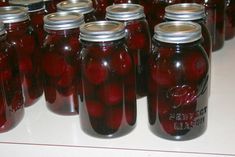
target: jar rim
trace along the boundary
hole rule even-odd
[[[3,6],[5,7],[0,7],[0,20],[4,23],[12,23],[24,21],[29,20],[28,9],[26,7],[18,6]]]

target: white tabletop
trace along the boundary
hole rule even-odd
[[[45,106],[44,96],[33,106],[26,108],[24,119],[18,126],[9,132],[0,134],[0,157],[13,156],[21,157],[32,156],[36,157],[47,156],[51,156],[62,157],[66,156],[73,157],[92,155],[96,157],[115,157],[126,156],[147,157],[152,157],[156,156],[161,157],[194,157],[235,156],[235,105],[234,101],[235,95],[235,38],[226,42],[223,49],[212,54],[212,83],[211,96],[209,102],[209,114],[208,127],[205,133],[201,136],[195,139],[188,141],[183,141],[179,142],[162,139],[151,133],[148,127],[147,114],[146,98],[138,99],[137,127],[133,131],[127,135],[119,138],[109,139],[105,139],[95,138],[85,134],[80,127],[79,116],[60,116],[50,112]]]

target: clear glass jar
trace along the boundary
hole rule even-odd
[[[111,20],[120,21],[118,22],[123,22],[125,26],[125,30],[127,34],[127,42],[128,52],[130,53],[134,60],[136,70],[137,92],[136,92],[138,97],[146,96],[147,94],[147,60],[149,53],[150,55],[151,47],[151,39],[148,24],[145,18],[144,9],[141,5],[135,4],[118,4],[107,7],[106,12],[106,19]]]
[[[13,48],[12,47],[6,40],[7,36],[5,30],[4,25],[1,21],[0,24],[0,133],[8,131],[15,127],[18,123],[19,124],[23,117],[24,113],[24,106],[23,108],[24,102],[21,84],[20,80],[20,76],[18,64],[14,64],[17,62],[17,55]]]
[[[139,0],[113,0],[113,3],[116,4],[128,3],[135,4],[139,4]]]
[[[233,0],[226,0],[226,7],[225,22],[225,39],[228,40],[233,38],[235,34],[235,20],[234,22],[235,16],[234,18],[235,14],[235,1]]]
[[[83,96],[83,102],[80,108],[80,120],[83,131],[93,136],[108,138],[120,136],[128,133],[135,127],[136,115],[135,72],[133,60],[127,51],[125,44],[125,32],[123,23],[112,21],[98,21],[87,23],[80,27],[80,40],[82,44],[82,49],[81,53],[82,61],[82,74]]]
[[[78,79],[82,78],[77,78],[80,72],[79,61],[77,56],[79,52],[80,48],[79,39],[79,26],[84,22],[84,18],[82,14],[75,13],[71,12],[57,12],[49,14],[44,17],[44,28],[47,34],[44,41],[42,59],[42,65],[43,81],[44,93],[48,109],[55,113],[63,115],[71,115],[78,114],[78,96],[77,85]]]
[[[38,40],[39,43],[38,43],[41,48],[42,46],[45,35],[44,37],[43,20],[43,18],[46,13],[45,12],[44,8],[44,4],[43,0],[12,0],[8,3],[10,3],[10,5],[22,6],[28,8],[28,13],[30,17],[31,26],[33,27],[35,33],[36,33]]]
[[[23,92],[25,99],[25,106],[29,106],[35,103],[39,99],[43,92],[42,87],[41,81],[40,66],[39,67],[40,59],[40,54],[39,47],[36,41],[36,36],[33,31],[32,27],[30,25],[29,17],[27,12],[27,8],[16,6],[10,6],[6,7],[0,7],[0,20],[5,24],[8,38],[7,39],[10,44],[14,47],[17,53],[19,58],[18,62],[21,76],[21,81],[23,88]]]
[[[148,104],[149,122],[151,131],[158,136],[164,138],[172,140],[187,140],[195,138],[201,135],[206,130],[207,122],[208,87],[207,89],[209,65],[207,54],[200,44],[201,34],[201,30],[200,25],[190,22],[165,22],[155,27],[155,33],[153,39],[153,51],[151,54],[149,61],[149,81],[148,83],[149,89],[147,98]]]
[[[43,0],[45,8],[44,9],[45,13],[48,14],[56,12],[56,6],[53,0]]]
[[[216,51],[222,48],[224,44],[225,36],[225,4],[225,0],[195,0],[195,2],[202,4],[204,4],[206,11],[207,18],[206,19],[206,25],[211,35],[212,39],[212,51]]]
[[[92,1],[88,0],[75,0],[71,1],[63,1],[57,4],[57,10],[60,11],[65,11],[76,12],[84,15],[84,18],[85,22],[89,22],[96,21],[96,18],[94,14],[94,10],[93,6]]]
[[[108,8],[108,6],[113,4],[113,0],[94,0],[93,3],[95,10],[95,15],[98,21],[99,20],[105,20],[106,8],[107,6]]]

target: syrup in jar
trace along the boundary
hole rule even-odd
[[[135,4],[118,4],[107,7],[106,12],[106,19],[111,20],[120,21],[118,22],[123,22],[125,26],[125,31],[127,34],[127,39],[126,37],[127,43],[128,51],[133,58],[134,60],[136,74],[137,90],[136,92],[138,97],[146,96],[147,94],[147,62],[151,49],[151,39],[148,24],[145,18],[144,9],[141,5]]]
[[[17,62],[17,55],[15,51],[12,47],[10,43],[8,43],[6,39],[7,37],[5,30],[4,24],[0,21],[0,133],[8,131],[15,127],[18,123],[19,124],[23,117],[24,113],[24,106],[23,108],[24,102],[20,78],[19,68]]]
[[[165,22],[160,24],[155,27],[155,33],[153,39],[153,51],[151,54],[149,61],[149,80],[148,84],[149,88],[147,99],[148,105],[149,122],[151,131],[158,136],[164,138],[172,140],[187,140],[195,138],[201,135],[205,131],[207,124],[207,114],[208,92],[207,86],[208,82],[208,76],[209,66],[208,57],[204,48],[200,45],[201,35],[201,28],[198,24],[190,22]]]
[[[46,102],[47,107],[53,112],[58,114],[65,115],[71,115],[78,114],[78,89],[77,89],[79,78],[80,73],[79,62],[79,57],[76,57],[79,55],[80,45],[78,37],[79,37],[79,26],[84,22],[84,18],[82,14],[71,12],[57,12],[49,14],[44,17],[44,28],[46,32],[46,37],[44,41],[42,59],[43,84]]]
[[[80,28],[80,39],[82,46],[81,54],[83,95],[83,102],[80,106],[80,116],[81,126],[84,132],[93,136],[98,137],[108,138],[121,136],[127,134],[135,127],[136,119],[136,103],[135,72],[134,63],[125,46],[125,27],[123,23],[112,21],[98,21],[84,24]]]

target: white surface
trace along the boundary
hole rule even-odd
[[[225,42],[225,47],[219,51],[212,54],[212,86],[211,95],[209,103],[209,116],[208,127],[205,133],[201,136],[193,140],[180,142],[165,140],[158,137],[151,133],[148,128],[146,98],[138,100],[137,126],[132,132],[125,136],[113,139],[102,139],[89,136],[82,132],[79,121],[79,116],[61,116],[51,113],[45,106],[44,97],[42,97],[38,103],[26,109],[25,117],[19,125],[11,131],[6,133],[0,134],[0,157],[11,156],[23,157],[30,156],[38,157],[45,156],[52,156],[61,157],[65,156],[74,157],[92,155],[96,157],[122,157],[120,156],[152,157],[156,156],[163,157],[184,157],[188,156],[193,157],[235,156],[235,105],[234,100],[235,96],[234,92],[235,84],[235,39]]]

